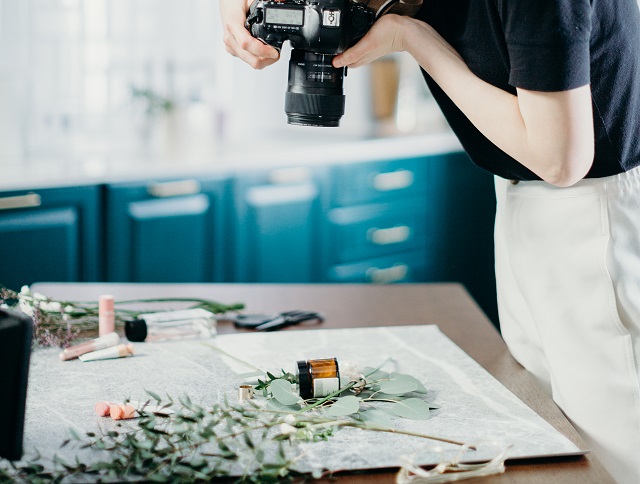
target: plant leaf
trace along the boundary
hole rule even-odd
[[[401,376],[405,379],[413,381],[416,383],[417,387],[414,391],[418,393],[427,393],[427,389],[426,388],[421,381],[411,375],[394,372],[395,373],[391,373],[390,377],[393,378],[397,376]]]
[[[266,410],[271,410],[279,412],[292,412],[300,410],[302,408],[299,404],[289,405],[284,405],[274,398],[268,400],[265,406]]]
[[[368,410],[360,412],[360,416],[363,421],[367,424],[371,424],[372,427],[381,427],[393,428],[393,423],[391,418],[389,414],[381,410],[375,409],[368,409]]]
[[[269,388],[272,394],[276,400],[280,403],[284,405],[295,405],[301,400],[300,396],[295,394],[292,389],[292,384],[285,380],[279,379],[275,379],[270,383]]]
[[[371,382],[383,379],[389,378],[389,373],[379,370],[377,370],[373,367],[366,367],[361,371],[364,376],[368,375],[366,378],[368,382]],[[369,375],[372,371],[373,373]]]
[[[148,390],[145,389],[145,392],[152,398],[159,403],[161,402],[161,398],[159,395],[152,391]]]
[[[348,396],[342,397],[337,399],[326,412],[328,415],[335,416],[343,416],[350,415],[359,411],[360,400],[358,397],[351,395]]]
[[[401,395],[415,391],[418,387],[418,383],[415,378],[399,374],[386,381],[380,382],[380,391],[386,394],[393,395]]]
[[[393,404],[392,409],[395,414],[408,419],[417,420],[425,420],[430,418],[430,413],[429,404],[418,398],[410,398]]]

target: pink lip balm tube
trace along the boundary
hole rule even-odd
[[[134,354],[134,346],[130,343],[128,344],[121,344],[117,346],[112,347],[84,354],[79,357],[80,361],[86,362],[98,360],[110,359],[126,357]]]
[[[115,346],[119,343],[120,339],[119,335],[114,332],[110,333],[90,341],[78,344],[65,349],[61,352],[59,356],[62,361],[73,359],[87,353]]]

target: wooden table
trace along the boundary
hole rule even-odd
[[[555,404],[541,389],[533,377],[512,358],[499,334],[461,285],[453,284],[359,285],[220,284],[90,284],[38,283],[31,288],[53,298],[69,300],[96,300],[100,294],[113,294],[116,300],[162,297],[202,297],[226,303],[245,302],[247,312],[266,313],[270,314],[295,309],[317,310],[324,314],[325,320],[318,328],[333,328],[419,324],[437,324],[444,333],[518,397],[581,449],[587,449],[586,444]],[[509,462],[505,475],[483,478],[483,482],[510,483],[603,483],[615,482],[591,453],[581,457],[528,460]],[[350,483],[372,483],[393,482],[396,473],[392,470],[388,472],[370,472],[340,476],[340,481]],[[231,333],[237,330],[230,324],[221,324],[218,328],[219,333]]]

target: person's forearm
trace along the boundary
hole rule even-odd
[[[483,81],[471,71],[457,52],[448,44],[428,25],[413,19],[404,18],[402,46],[435,81],[469,119],[477,129],[502,150],[528,168],[544,180],[557,185],[570,185],[582,178],[588,170],[593,160],[593,127],[589,86],[569,92],[561,93],[533,93],[529,91],[516,96]],[[558,96],[579,96],[570,99],[568,105],[564,97],[560,103]],[[580,114],[580,119],[576,120],[576,112]]]

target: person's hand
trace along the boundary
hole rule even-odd
[[[413,21],[410,18],[393,14],[388,14],[383,16],[375,22],[367,34],[353,46],[337,56],[333,60],[334,67],[341,67],[345,66],[354,68],[365,65],[387,54],[405,50],[403,43],[403,38],[404,28],[407,21]]]
[[[220,10],[222,23],[224,31],[223,39],[227,52],[241,59],[255,69],[261,69],[270,65],[277,61],[279,57],[279,51],[271,46],[265,44],[252,36],[244,26],[248,10],[252,0],[220,0]]]

